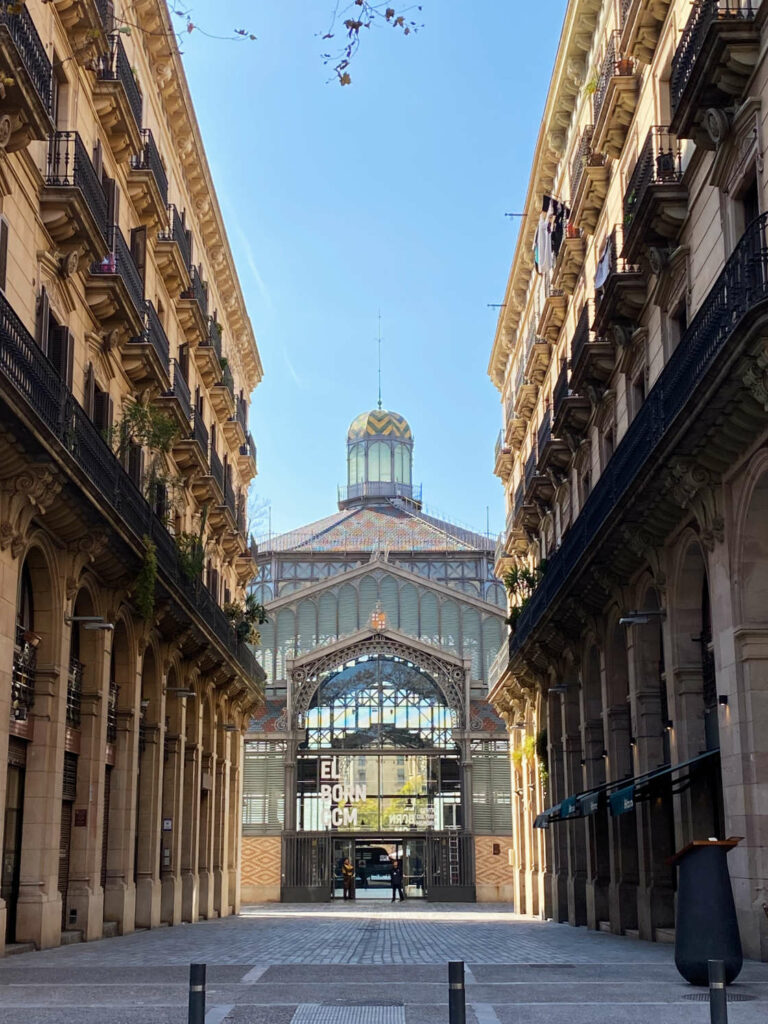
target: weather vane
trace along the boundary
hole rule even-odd
[[[381,344],[382,340],[381,335],[381,313],[379,309],[378,318],[378,398],[378,409],[382,410],[381,370]]]

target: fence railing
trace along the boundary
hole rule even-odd
[[[157,355],[166,373],[170,372],[169,342],[154,306],[151,300],[145,300],[143,317],[144,323],[144,329],[141,335],[134,341],[150,344]],[[189,391],[187,386],[187,401],[189,401]]]
[[[167,205],[168,220],[167,227],[158,233],[158,240],[162,242],[175,242],[179,248],[183,258],[184,265],[189,268],[191,264],[191,242],[182,217],[174,204]]]
[[[671,134],[667,126],[652,126],[649,131],[629,180],[624,199],[624,230],[625,234],[630,230],[637,213],[643,209],[648,188],[655,184],[668,184],[678,182],[682,179],[682,172],[680,146],[676,137]]]
[[[118,81],[123,87],[136,124],[140,129],[142,122],[142,110],[143,100],[129,60],[119,34],[114,32],[110,37],[110,49],[108,54],[101,58],[99,64],[98,79],[108,81]]]
[[[13,661],[11,687],[11,701],[10,716],[11,720],[21,722],[27,720],[29,710],[34,706],[36,665],[37,661],[37,654],[36,647],[23,627],[17,625]]]
[[[107,240],[107,198],[92,162],[78,133],[73,131],[57,131],[49,140],[46,171],[46,185],[53,187],[75,187],[81,191],[90,212],[103,236]]]
[[[110,225],[107,239],[110,251],[104,259],[93,263],[91,267],[91,273],[98,276],[120,275],[137,312],[141,315],[145,314],[146,303],[144,297],[144,284],[140,273],[135,263],[129,247],[118,225]]]
[[[73,728],[79,728],[81,723],[82,683],[84,665],[76,659],[72,658],[70,662],[67,684],[66,719],[68,725]]]
[[[39,35],[24,3],[8,3],[0,3],[0,25],[6,26],[15,44],[22,62],[48,114],[52,113],[52,66]]]
[[[191,287],[182,293],[183,299],[194,300],[197,302],[204,317],[208,316],[208,293],[207,286],[201,278],[199,270],[196,266],[190,267]]]
[[[149,170],[153,175],[164,205],[167,206],[168,200],[168,178],[152,133],[150,129],[141,129],[142,147],[140,154],[131,157],[131,167],[136,170]]]

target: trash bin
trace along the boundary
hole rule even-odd
[[[706,986],[708,982],[708,960],[722,960],[725,964],[726,984],[732,983],[742,969],[743,959],[739,931],[726,855],[741,841],[740,836],[726,839],[694,841],[670,858],[670,862],[679,868],[675,941],[675,962],[680,974],[693,985]]]

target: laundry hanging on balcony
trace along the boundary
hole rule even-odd
[[[534,262],[539,275],[551,271],[560,249],[565,232],[565,226],[569,213],[568,209],[564,203],[545,194],[542,201],[542,207],[534,238],[533,248],[534,252]]]

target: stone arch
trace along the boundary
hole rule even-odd
[[[737,556],[737,578],[740,582],[741,608],[741,619],[743,623],[764,625],[768,616],[768,466],[763,464],[753,480],[743,508],[743,515],[738,536],[740,541]]]
[[[40,638],[36,650],[38,664],[58,664],[63,622],[63,597],[58,580],[57,559],[48,539],[43,533],[37,532],[31,538],[26,550],[18,562],[20,566],[17,587],[17,620],[22,587],[22,577],[26,574],[28,578],[32,597],[32,631]]]

